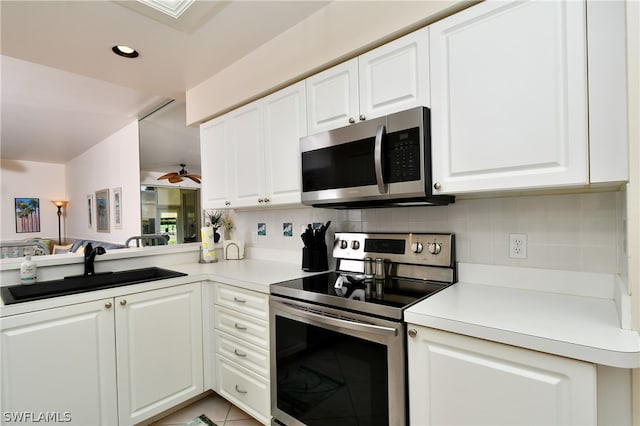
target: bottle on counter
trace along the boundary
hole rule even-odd
[[[31,253],[26,253],[25,260],[21,263],[20,272],[20,280],[21,284],[35,284],[37,276],[37,268],[35,262],[31,258]]]

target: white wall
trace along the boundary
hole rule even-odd
[[[322,69],[391,40],[472,4],[468,1],[452,0],[434,1],[350,1],[332,2],[297,25],[284,32],[217,74],[186,92],[187,124],[202,122],[216,115],[299,80]],[[255,77],[259,69],[259,78]]]
[[[300,235],[307,223],[332,221],[326,244],[332,245],[334,231],[419,232],[452,232],[456,234],[456,252],[458,262],[516,266],[590,272],[621,273],[624,268],[623,225],[626,193],[621,192],[528,196],[467,200],[459,200],[448,206],[364,209],[360,210],[337,210],[309,208],[234,212],[235,229],[232,238],[244,240],[248,246],[274,250],[300,250],[302,246]],[[528,259],[511,259],[508,255],[509,233],[525,233],[528,237]],[[283,223],[293,223],[293,237],[283,236]],[[267,223],[267,236],[256,236],[257,227],[260,222]]]
[[[69,238],[91,239],[123,244],[129,237],[141,234],[139,151],[138,120],[135,120],[128,125],[66,164],[67,193],[69,200],[67,223]],[[95,191],[109,189],[110,205],[110,232],[97,232],[95,217]],[[113,191],[115,188],[122,188],[122,229],[114,229]],[[90,228],[88,221],[87,195],[94,194],[93,224]]]
[[[0,214],[0,240],[21,240],[35,237],[57,239],[58,233],[58,224],[57,209],[50,200],[67,200],[67,195],[65,191],[65,167],[61,164],[2,159],[0,163]],[[39,198],[41,227],[39,233],[16,233],[15,212],[15,198]],[[61,229],[64,236],[64,216]]]

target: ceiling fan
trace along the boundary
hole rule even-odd
[[[165,174],[157,178],[158,180],[167,179],[171,183],[176,183],[180,182],[184,180],[184,178],[188,178],[192,180],[197,183],[201,183],[201,175],[190,173],[187,172],[185,168],[186,164],[180,164],[181,168],[180,172],[173,172]]]

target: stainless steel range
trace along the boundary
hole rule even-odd
[[[336,271],[271,285],[270,301],[271,329],[271,409],[273,424],[318,426],[353,425],[407,425],[406,333],[403,317],[406,308],[456,282],[455,239],[453,234],[431,233],[336,233],[333,250],[336,261]]]

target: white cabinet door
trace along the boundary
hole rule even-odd
[[[195,283],[124,296],[115,298],[117,347],[119,418],[119,425],[129,425],[137,423],[176,405],[203,392],[202,326],[201,317],[201,283]]]
[[[534,1],[516,2],[486,1],[435,23],[430,27],[433,181],[439,188],[435,193],[457,194],[470,192],[579,185],[588,183],[587,97],[585,27],[585,2],[559,1]]]
[[[370,119],[419,106],[429,106],[429,26],[361,55],[358,59],[359,69],[360,114],[366,119]]]
[[[233,111],[229,115],[233,155],[232,156],[231,170],[233,189],[233,198],[231,202],[231,207],[241,207],[254,206],[262,203],[264,191],[264,143],[262,117],[262,101],[260,100]]]
[[[116,370],[113,300],[91,302],[9,317],[1,319],[1,377],[3,422],[19,424],[33,424],[34,419],[20,422],[17,418],[7,419],[6,414],[17,415],[28,413],[54,412],[59,422],[74,425],[117,425]]]
[[[308,133],[312,134],[349,125],[359,120],[358,67],[358,60],[355,58],[307,78],[306,82],[307,100],[307,117]]]
[[[300,154],[299,139],[307,134],[305,81],[302,81],[264,98],[264,156],[266,192],[264,198],[266,203],[275,204],[292,204],[301,202],[300,191],[300,169],[301,159]]]
[[[229,177],[229,159],[231,155],[231,141],[229,133],[229,122],[228,118],[223,116],[203,124],[200,129],[201,164],[202,166],[202,204],[204,208],[217,208],[234,207],[230,205],[231,195],[229,191],[230,186]]]
[[[408,337],[409,393],[410,397],[410,424],[419,426],[438,425],[591,425],[596,424],[596,372],[595,365],[579,361],[409,324],[407,329],[417,331],[415,337]]]

